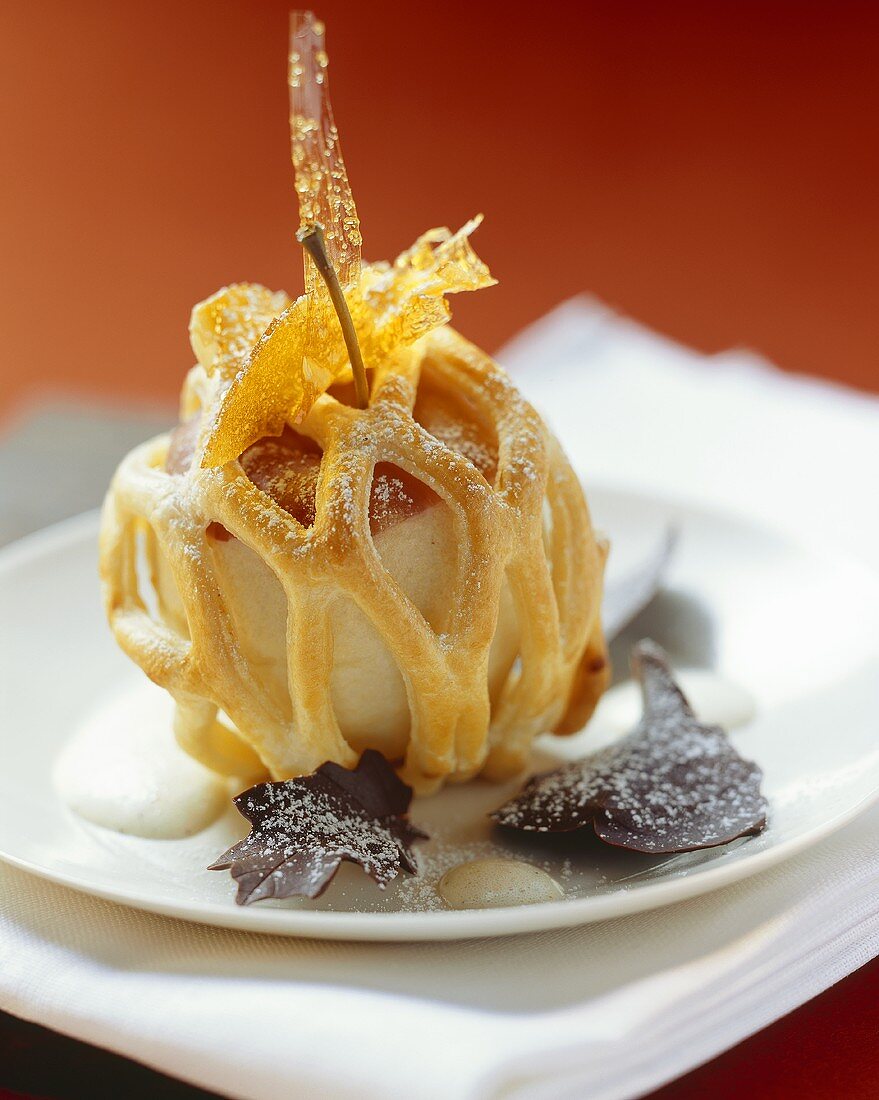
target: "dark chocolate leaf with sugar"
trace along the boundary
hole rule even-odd
[[[329,762],[307,777],[258,784],[234,798],[237,809],[251,824],[250,835],[227,850],[209,869],[229,869],[238,886],[236,901],[242,905],[273,897],[303,896],[314,899],[326,889],[343,860],[359,864],[382,888],[402,869],[417,873],[413,842],[427,837],[409,822],[407,815],[413,791],[403,783],[378,751],[367,750],[353,771]]]
[[[631,651],[632,670],[641,683],[644,711],[639,725],[625,739],[593,755],[531,779],[519,795],[490,815],[499,824],[513,829],[544,833],[569,832],[591,826],[599,838],[612,845],[652,854],[671,854],[720,845],[764,829],[768,804],[760,791],[761,769],[739,755],[721,727],[700,724],[672,674],[665,653],[652,641],[642,641]]]

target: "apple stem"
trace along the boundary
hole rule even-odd
[[[369,401],[369,386],[358,340],[349,308],[336,272],[329,258],[324,237],[323,228],[318,222],[301,227],[297,232],[296,238],[310,254],[319,273],[327,286],[333,306],[338,317],[353,373],[357,404],[360,409],[367,408]]]

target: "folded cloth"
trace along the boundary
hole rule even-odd
[[[879,813],[876,809],[810,850],[749,880],[671,907],[585,927],[482,942],[411,944],[325,943],[234,933],[149,915],[83,896],[9,868],[0,868],[0,1007],[232,1097],[480,1098],[628,1100],[670,1080],[771,1022],[879,954]],[[879,401],[782,374],[746,355],[698,356],[629,323],[589,300],[575,300],[518,337],[501,355],[529,396],[548,414],[577,467],[593,481],[691,499],[767,517],[774,525],[839,544],[879,566],[879,524],[872,481],[879,435]]]

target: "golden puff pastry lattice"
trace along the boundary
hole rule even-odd
[[[248,779],[306,774],[328,759],[350,767],[367,746],[383,750],[419,793],[481,773],[500,780],[525,766],[533,737],[550,729],[568,733],[584,724],[607,681],[606,657],[599,616],[605,548],[594,536],[580,484],[556,441],[500,368],[455,332],[444,327],[391,354],[375,369],[370,405],[361,411],[324,392],[295,428],[323,451],[316,474],[313,522],[308,527],[250,480],[240,459],[207,469],[200,464],[212,422],[196,410],[214,407],[216,381],[200,366],[190,373],[182,405],[196,427],[181,473],[165,470],[170,438],[164,435],[134,450],[120,466],[106,500],[101,540],[101,569],[109,621],[122,648],[176,700],[176,735],[185,749],[215,771]],[[387,463],[423,485],[434,502],[421,509],[430,519],[375,533],[370,513],[375,467]],[[496,458],[488,465],[474,461],[474,438],[459,442],[453,429],[434,434],[413,415],[420,386],[465,404]],[[151,613],[138,566],[138,540],[143,539],[157,610]],[[364,725],[364,712],[382,719]],[[429,596],[413,596],[420,583]]]

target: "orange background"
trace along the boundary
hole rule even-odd
[[[479,209],[488,217],[475,242],[502,285],[455,301],[456,324],[490,349],[566,296],[586,289],[665,333],[708,351],[749,344],[784,366],[879,390],[879,6],[867,2],[603,3],[359,3],[323,0],[317,12],[327,21],[333,100],[363,224],[367,257],[388,257],[435,223],[457,226]],[[0,414],[33,390],[61,387],[91,394],[173,400],[190,359],[185,327],[192,304],[229,280],[252,279],[295,292],[302,280],[286,129],[286,0],[130,3],[7,2],[0,9],[0,128],[4,165],[0,187],[0,332]]]

